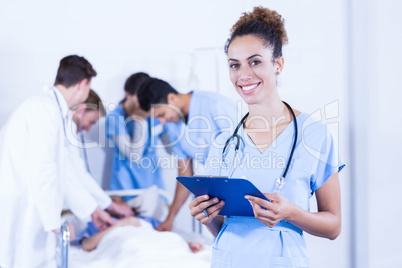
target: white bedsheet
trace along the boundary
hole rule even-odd
[[[170,268],[205,268],[210,267],[210,262],[211,248],[206,248],[202,251],[195,254],[191,252],[186,241],[177,234],[172,232],[159,232],[154,230],[151,225],[146,222],[142,221],[140,227],[129,226],[117,227],[113,229],[104,236],[96,249],[90,252],[85,252],[79,247],[74,246],[70,247],[69,258],[69,267],[74,268],[104,268],[126,268],[130,267],[141,268]]]

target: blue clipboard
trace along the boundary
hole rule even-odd
[[[246,195],[252,195],[270,201],[248,180],[239,178],[211,177],[177,177],[177,180],[196,196],[208,194],[211,198],[216,197],[226,202],[219,214],[225,216],[254,216],[254,214],[251,205],[248,200],[243,197]]]

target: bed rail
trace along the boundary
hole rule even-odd
[[[60,228],[60,233],[58,234],[57,241],[56,253],[57,261],[57,267],[60,268],[68,268],[68,254],[70,243],[70,232],[68,226],[68,222],[66,221],[64,222],[63,222]]]

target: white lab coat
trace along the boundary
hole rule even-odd
[[[55,254],[56,237],[52,230],[59,229],[61,221],[60,217],[63,205],[63,199],[72,200],[75,196],[73,191],[65,191],[72,182],[65,180],[70,146],[65,136],[63,125],[69,110],[66,101],[57,89],[48,91],[37,97],[33,97],[24,102],[15,112],[2,130],[0,136],[0,211],[2,215],[0,222],[0,267],[5,268],[24,267],[56,267]],[[92,213],[96,206],[78,202],[74,202],[70,207],[73,212],[85,210],[85,213],[76,213],[83,217],[88,217]],[[57,93],[59,106],[53,93]],[[80,191],[80,187],[75,187]]]
[[[60,227],[60,215],[62,207],[65,160],[64,156],[66,147],[61,116],[55,97],[46,92],[43,96],[30,98],[21,105],[12,116],[3,130],[3,136],[0,161],[0,210],[2,214],[0,225],[0,266],[5,268],[18,267],[55,267],[55,234],[51,231]]]
[[[67,125],[68,150],[68,154],[66,174],[66,190],[70,192],[71,194],[67,196],[65,202],[65,208],[70,208],[76,216],[85,221],[88,221],[91,214],[97,206],[105,209],[109,207],[112,201],[111,199],[103,190],[93,178],[86,168],[85,161],[79,151],[82,146],[80,139],[79,139],[76,134],[77,127],[74,121],[70,120]],[[84,202],[85,206],[81,206]]]

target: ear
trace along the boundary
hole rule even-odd
[[[140,106],[137,95],[132,95],[131,97],[130,95],[132,103],[134,103],[135,107],[137,108],[141,107]]]
[[[278,56],[275,60],[275,73],[279,72],[280,73],[282,72],[284,65],[284,59],[281,55],[279,58]]]
[[[89,80],[88,79],[84,79],[82,80],[78,83],[79,89],[83,88],[83,87],[88,85]]]
[[[167,97],[167,101],[169,105],[170,104],[177,106],[177,95],[173,93],[169,93]]]

